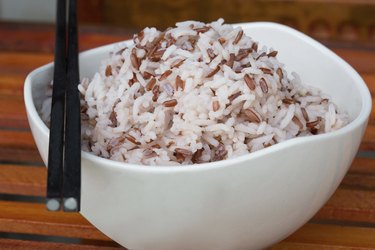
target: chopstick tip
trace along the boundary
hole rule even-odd
[[[72,197],[67,197],[69,198],[64,198],[63,201],[63,208],[65,212],[78,212],[78,203],[76,198]]]
[[[59,211],[61,207],[61,204],[59,199],[55,198],[47,198],[46,202],[46,206],[49,211]]]

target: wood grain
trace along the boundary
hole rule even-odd
[[[35,163],[42,163],[42,161],[39,154],[30,131],[5,130],[0,130],[0,162],[12,162]]]
[[[349,168],[349,173],[357,173],[365,175],[374,175],[375,173],[375,159],[373,158],[368,158],[359,157],[355,158],[350,169]]]
[[[100,232],[90,224],[79,214],[75,213],[53,212],[48,212],[46,209],[44,204],[35,204],[23,202],[1,201],[0,199],[0,232],[22,233],[44,235],[60,236],[86,239],[105,240],[109,241],[109,238]]]
[[[0,23],[0,34],[8,39],[0,39],[0,51],[34,52],[53,53],[54,49],[54,26],[46,24],[26,24],[20,25],[16,23]],[[81,26],[79,29],[79,33],[80,49],[81,51],[116,42],[125,40],[131,38],[132,36],[138,29],[131,30],[122,28],[120,28]]]
[[[314,219],[318,220],[337,221],[354,222],[375,223],[375,194],[374,190],[370,191],[347,189],[340,187],[332,196],[324,206],[318,212],[314,217]]]
[[[340,246],[328,244],[310,243],[289,242],[287,242],[283,241],[283,242],[269,248],[267,249],[270,250],[318,250],[316,249],[323,250],[369,250],[374,248],[362,247],[356,247]]]
[[[0,245],[2,250],[42,250],[40,249],[47,250],[102,250],[118,250],[123,248],[118,247],[102,246],[75,244],[57,243],[49,242],[45,242],[26,240],[4,239],[0,238]]]
[[[46,176],[47,172],[45,167],[26,166],[14,165],[8,165],[0,164],[0,193],[9,194],[25,195],[40,196],[44,196],[46,191]]]
[[[358,227],[354,227],[335,225],[326,225],[309,223],[294,233],[284,240],[286,242],[293,242],[333,246],[358,248],[375,248],[375,228]]]
[[[14,128],[24,129],[28,129],[29,125],[27,120],[25,107],[23,99],[23,96],[16,94],[18,93],[10,94],[4,94],[0,93],[0,129],[9,128],[16,129]]]

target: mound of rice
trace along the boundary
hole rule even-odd
[[[243,33],[242,29],[223,24],[224,20],[220,19],[208,24],[192,21],[177,23],[175,27],[162,32],[152,28],[146,28],[134,37],[134,44],[127,46],[118,45],[103,63],[99,71],[91,81],[84,79],[78,87],[82,95],[81,106],[83,149],[102,157],[125,162],[146,165],[173,165],[211,162],[249,153],[295,137],[313,135],[332,131],[340,128],[349,122],[347,115],[338,111],[337,107],[319,90],[302,84],[297,74],[292,73],[290,78],[282,65],[277,59],[277,51],[265,47],[259,48],[257,43]]]

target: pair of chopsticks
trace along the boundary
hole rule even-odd
[[[48,210],[53,211],[63,210],[69,212],[75,212],[80,211],[81,171],[80,112],[80,102],[78,89],[79,77],[78,52],[77,0],[58,0],[57,5],[56,32],[53,89],[51,114],[49,147],[46,206]],[[66,16],[68,6],[68,31]]]

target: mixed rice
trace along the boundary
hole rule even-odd
[[[117,45],[95,75],[92,80],[83,79],[79,87],[81,94],[82,144],[83,149],[96,155],[113,160],[145,165],[173,165],[212,162],[249,153],[295,137],[313,135],[337,130],[348,122],[346,113],[341,113],[328,97],[319,90],[302,84],[297,74],[293,73],[289,76],[277,58],[278,51],[261,47],[244,33],[240,27],[235,28],[220,19],[208,24],[192,21],[181,22],[163,32],[153,28],[146,28],[133,37],[134,44],[128,45]]]

